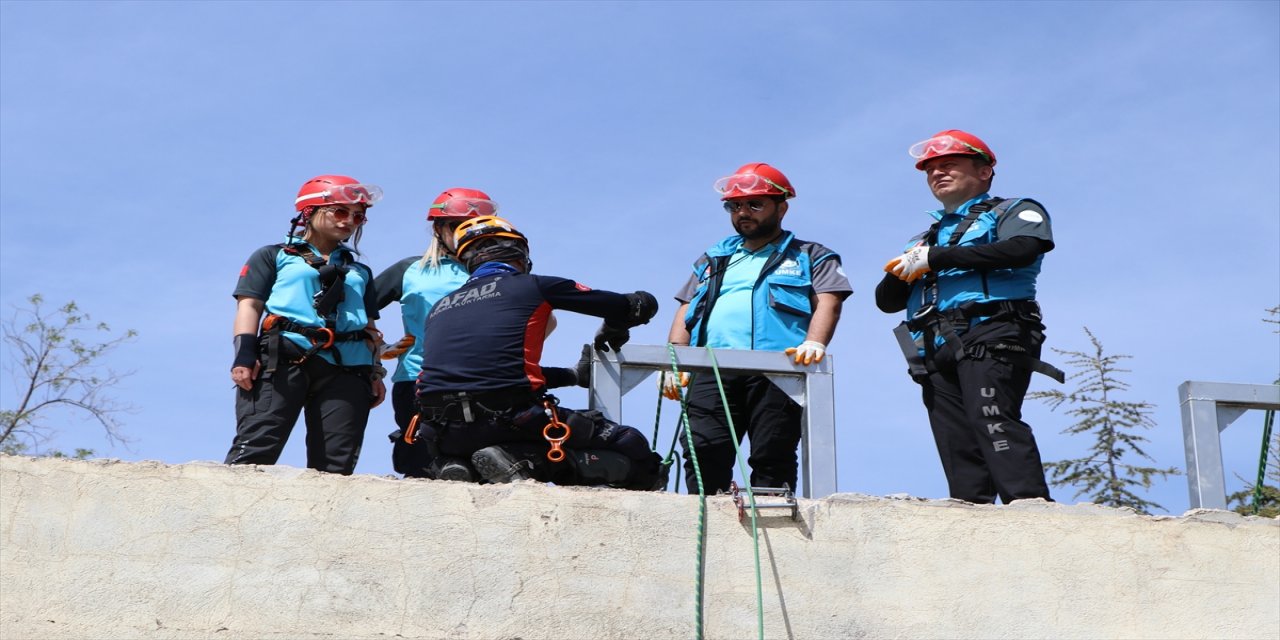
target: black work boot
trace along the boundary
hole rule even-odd
[[[470,467],[463,459],[445,456],[438,456],[433,462],[431,468],[434,479],[442,480],[468,482],[476,482],[477,478]]]
[[[531,462],[514,456],[500,446],[490,446],[477,451],[471,456],[471,461],[477,472],[486,480],[491,483],[509,483],[518,480],[527,480],[533,478],[529,472],[533,466]]]

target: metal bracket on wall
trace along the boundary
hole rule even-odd
[[[1187,465],[1186,470],[1189,487],[1191,508],[1227,509],[1220,433],[1248,409],[1280,409],[1280,386],[1192,381],[1185,381],[1178,388],[1183,426]]]

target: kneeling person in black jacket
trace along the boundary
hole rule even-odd
[[[629,338],[629,328],[647,323],[658,311],[656,298],[644,291],[627,294],[594,290],[569,279],[531,274],[528,240],[505,219],[484,215],[464,222],[455,232],[457,253],[472,275],[458,290],[438,301],[427,316],[422,370],[415,385],[420,412],[413,438],[438,451],[433,472],[438,478],[465,479],[458,471],[468,459],[484,479],[495,483],[530,478],[567,484],[605,484],[645,489],[661,487],[661,460],[638,430],[611,422],[597,412],[562,409],[545,390],[565,383],[554,379],[539,365],[550,311],[558,309],[600,317],[604,322],[596,337],[597,349],[620,348]]]

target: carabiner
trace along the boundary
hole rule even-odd
[[[416,431],[420,415],[421,414],[414,414],[407,428],[402,435],[403,440],[406,444],[413,445],[416,437]]]
[[[543,428],[543,437],[548,441],[550,448],[546,455],[547,459],[552,462],[560,462],[564,460],[566,455],[562,448],[563,444],[571,435],[570,427],[559,419],[554,403],[550,401],[543,401],[550,420]],[[563,429],[563,434],[559,436],[552,436],[553,429]]]
[[[334,331],[331,329],[326,327],[322,327],[315,330],[327,334],[327,341],[317,347],[320,349],[328,349],[333,346],[336,338]],[[313,338],[309,338],[313,346],[317,346],[318,341]]]

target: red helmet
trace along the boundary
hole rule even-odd
[[[779,170],[765,163],[748,163],[739,168],[734,174],[720,179],[714,184],[714,189],[722,195],[722,200],[739,197],[758,195],[766,195],[783,196],[788,199],[796,196],[796,192],[787,178]]]
[[[295,201],[296,211],[303,212],[311,208],[328,204],[351,204],[362,203],[370,207],[382,197],[382,189],[374,185],[363,184],[351,177],[338,175],[321,175],[307,181],[301,188]]]
[[[996,157],[987,144],[977,137],[964,131],[954,129],[942,131],[929,138],[912,146],[907,152],[913,157],[917,159],[915,166],[918,170],[923,170],[924,163],[932,158],[950,155],[974,155],[984,157],[993,168],[996,163]]]
[[[473,218],[479,216],[494,216],[498,209],[498,204],[491,199],[489,195],[480,190],[464,188],[452,188],[443,192],[437,197],[429,208],[427,219],[432,220],[447,218]]]

